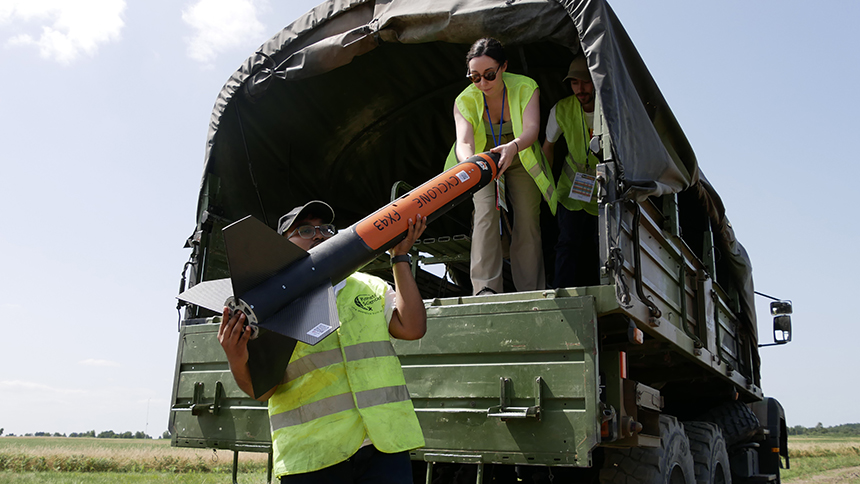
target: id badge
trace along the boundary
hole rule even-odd
[[[596,178],[595,176],[580,172],[577,172],[570,191],[569,196],[570,199],[586,202],[590,202],[592,199]]]
[[[496,206],[497,210],[500,208],[507,212],[508,208],[506,204],[506,190],[505,186],[504,175],[500,175],[496,181]]]

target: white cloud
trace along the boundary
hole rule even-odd
[[[187,52],[189,57],[199,62],[206,64],[211,63],[218,54],[232,48],[260,39],[264,34],[264,26],[257,18],[259,8],[264,7],[260,1],[248,0],[199,0],[181,13],[183,21],[194,30],[194,35],[188,41]]]
[[[119,367],[122,366],[118,363],[113,361],[97,359],[87,359],[79,362],[79,364],[86,366],[107,367]]]
[[[66,0],[3,0],[0,10],[0,23],[24,23],[23,30],[40,28],[40,33],[23,33],[10,38],[5,43],[6,47],[27,46],[36,46],[42,58],[54,60],[62,64],[67,65],[78,59],[82,54],[93,56],[101,44],[119,40],[121,31],[124,26],[122,15],[126,7],[126,0],[77,0],[73,2]]]
[[[0,381],[0,389],[3,389],[5,393],[25,392],[29,394],[33,393],[48,394],[85,394],[83,390],[79,389],[61,388],[53,387],[40,383],[16,380],[8,380],[4,381]]]

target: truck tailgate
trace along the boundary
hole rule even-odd
[[[426,447],[413,452],[413,458],[434,462],[467,462],[569,465],[582,467],[591,466],[591,451],[599,441],[598,372],[596,350],[597,321],[594,296],[546,298],[539,291],[512,295],[434,300],[427,309],[428,333],[418,341],[394,341],[425,438]]]

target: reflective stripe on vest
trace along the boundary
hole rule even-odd
[[[272,431],[309,422],[330,415],[355,408],[362,409],[385,404],[410,400],[409,392],[405,385],[386,387],[356,393],[354,402],[351,393],[345,393],[320,400],[289,411],[274,415],[270,419]]]
[[[289,382],[315,370],[334,364],[341,363],[344,359],[339,348],[323,351],[325,352],[311,354],[291,362],[287,369],[282,383]],[[390,341],[373,341],[345,347],[344,352],[346,361],[355,361],[370,358],[390,356],[397,356]]]
[[[548,162],[543,154],[537,139],[531,146],[525,147],[519,154],[522,165],[534,180],[544,198],[550,207],[551,213],[555,214],[558,200],[551,169]],[[525,76],[504,72],[503,77],[507,91],[507,97],[510,110],[512,127],[515,138],[521,136],[523,131],[523,113],[533,94],[538,89],[535,81]],[[485,152],[487,135],[483,120],[484,102],[482,92],[472,84],[459,94],[455,102],[461,113],[473,127],[475,153]],[[456,141],[446,160],[445,169],[449,169],[459,162],[456,153]]]

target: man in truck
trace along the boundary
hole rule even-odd
[[[273,445],[274,474],[284,483],[371,483],[398,484],[412,483],[411,462],[407,451],[424,445],[423,435],[412,405],[401,368],[389,337],[410,340],[420,339],[426,331],[426,314],[422,299],[411,271],[409,251],[426,227],[426,218],[417,215],[414,221],[409,219],[406,238],[390,250],[395,289],[379,278],[356,272],[334,287],[340,328],[313,347],[297,341],[282,383],[258,398],[268,403]],[[306,251],[336,234],[333,208],[321,201],[312,201],[291,211],[279,219],[278,233]],[[248,342],[251,331],[244,331],[245,315],[238,311],[233,314],[225,307],[218,335],[219,341],[227,356],[231,371],[239,387],[249,395],[254,396],[248,364]]]
[[[565,138],[568,150],[557,185],[559,200],[557,212],[559,236],[555,249],[555,263],[554,288],[599,285],[599,270],[598,213],[595,188],[597,157],[589,150],[594,124],[595,90],[585,57],[579,54],[571,63],[563,82],[569,81],[573,94],[557,102],[550,111],[546,129],[546,137],[542,149],[548,160],[553,164],[555,144],[561,136]]]

